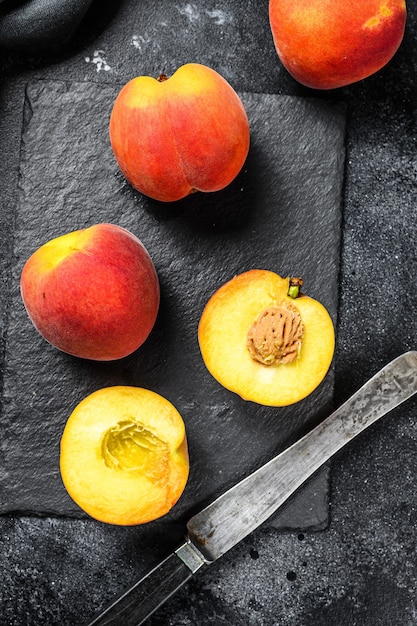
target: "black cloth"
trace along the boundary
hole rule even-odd
[[[28,0],[23,2],[15,0],[0,0],[0,47],[6,47],[10,49],[36,52],[48,49],[62,47],[69,41],[80,24],[93,0]]]

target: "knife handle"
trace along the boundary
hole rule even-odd
[[[89,626],[139,626],[148,618],[180,588],[185,584],[199,568],[207,563],[202,555],[190,542],[188,540],[127,591],[113,601],[105,610],[89,623]]]

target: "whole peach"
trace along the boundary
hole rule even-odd
[[[63,235],[46,243],[36,250],[24,265],[20,282],[22,299],[30,319],[41,335],[51,344],[62,351],[78,357],[102,361],[119,359],[133,352],[146,340],[154,325],[158,313],[160,294],[158,277],[150,255],[136,236],[120,226],[103,223]]]
[[[289,73],[299,82],[309,87],[317,89],[331,89],[341,87],[361,80],[377,72],[389,62],[399,48],[403,38],[406,20],[406,7],[405,0],[351,0],[347,1],[325,0],[270,0],[269,9],[270,24],[276,49],[282,63]]]
[[[142,193],[154,199],[167,202],[179,200],[195,191],[212,192],[223,189],[237,176],[247,157],[250,140],[249,122],[242,102],[231,86],[220,74],[203,65],[192,63],[181,66],[170,78],[162,75],[157,79],[147,76],[135,77],[123,87],[116,99],[111,113],[109,130],[111,145],[119,167],[130,184]]]

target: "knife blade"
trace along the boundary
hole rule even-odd
[[[148,618],[198,571],[216,560],[264,522],[311,476],[337,452],[366,428],[417,392],[417,351],[409,351],[393,360],[369,380],[351,397],[316,427],[292,445],[230,489],[189,520],[184,543],[144,577],[114,601],[88,625],[94,626],[139,626]]]

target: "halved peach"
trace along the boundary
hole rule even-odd
[[[302,279],[283,278],[271,271],[254,269],[236,276],[218,289],[206,304],[199,323],[198,336],[202,356],[208,370],[218,382],[244,399],[268,406],[286,406],[299,401],[309,395],[322,381],[329,369],[334,353],[335,340],[333,322],[327,310],[320,302],[301,293]]]
[[[116,386],[102,389],[91,394],[79,403],[68,419],[61,439],[60,458],[60,470],[64,485],[72,499],[90,516],[100,521],[120,525],[140,524],[154,520],[166,514],[178,500],[184,489],[188,478],[189,468],[186,433],[183,419],[173,405],[165,398],[150,390],[127,386]]]

